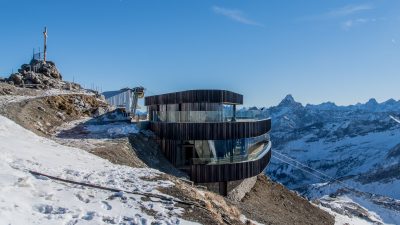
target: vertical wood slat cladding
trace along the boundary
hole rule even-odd
[[[162,139],[164,140],[159,140],[159,144],[164,155],[175,167],[176,165],[177,154],[178,148],[182,151],[183,150],[179,148],[181,144],[181,141],[179,140],[170,140]]]
[[[201,102],[216,103],[224,103],[239,104],[243,104],[243,95],[229,91],[225,90],[191,90],[187,91],[177,92],[159,95],[149,96],[145,97],[145,106],[154,105],[172,104],[187,103],[197,103]]]
[[[226,164],[216,165],[200,165],[202,164],[191,165],[191,175],[190,173],[191,180],[198,183],[221,182],[239,180],[255,176],[263,172],[269,163],[271,158],[272,152],[270,149],[264,156],[257,160],[244,162]]]
[[[262,135],[270,131],[271,127],[271,119],[264,119],[266,120],[250,121],[226,122],[192,123],[176,123],[154,122],[150,122],[150,128],[158,137],[162,139],[181,140],[217,140],[236,139],[254,137]]]

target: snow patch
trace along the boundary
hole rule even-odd
[[[60,178],[117,189],[162,195],[157,189],[161,187],[166,188],[173,186],[172,182],[158,178],[162,173],[156,170],[147,168],[133,168],[125,166],[115,165],[106,160],[100,158],[80,149],[60,145],[53,141],[39,136],[21,127],[5,117],[0,116],[0,224],[31,224],[33,220],[38,224],[74,224],[78,223],[91,224],[187,224],[191,222],[180,219],[183,209],[175,206],[173,201],[167,201],[151,198],[144,198],[140,195],[123,193],[114,193],[109,191],[56,181],[42,176],[35,176],[29,173],[28,170],[36,171]]]
[[[89,125],[85,126],[85,129],[90,132],[97,133],[106,133],[111,137],[125,136],[129,134],[139,133],[139,129],[134,124],[130,123],[122,123],[116,124],[118,123],[111,123],[113,124],[101,125]]]

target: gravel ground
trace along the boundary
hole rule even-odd
[[[335,224],[334,217],[328,213],[320,209],[295,193],[287,189],[282,185],[272,181],[264,175],[259,175],[256,183],[252,191],[247,194],[237,206],[247,218],[257,221],[264,224],[279,224],[284,225],[291,224],[295,225],[316,224]]]

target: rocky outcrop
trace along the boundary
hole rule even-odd
[[[11,74],[9,78],[5,80],[8,83],[20,87],[34,88],[41,89],[52,89],[52,88],[68,90],[78,90],[82,87],[78,84],[65,81],[62,80],[62,76],[56,66],[54,62],[48,61],[45,63],[40,60],[31,60],[30,64],[23,64],[17,73]]]
[[[237,185],[228,192],[227,198],[237,202],[241,201],[244,196],[252,190],[257,181],[257,176],[253,177],[251,177],[240,181]]]

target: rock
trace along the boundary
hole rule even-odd
[[[18,70],[20,74],[21,72],[23,74],[24,73],[32,70],[32,68],[30,64],[23,64],[22,66],[21,64],[21,69]]]
[[[29,80],[30,81],[32,82],[30,83],[36,84],[40,84],[42,83],[38,75],[39,74],[34,73],[36,72],[29,71],[27,74],[25,79]]]
[[[106,113],[106,109],[105,109],[102,107],[98,107],[95,112],[94,115],[94,117],[97,117],[102,115]]]
[[[72,83],[68,83],[66,89],[67,90],[72,90]]]
[[[23,83],[23,79],[22,74],[18,73],[15,73],[11,75],[9,79],[12,80],[15,85],[21,85]]]
[[[5,81],[13,85],[18,86],[22,86],[30,88],[46,89],[55,88],[69,90],[79,90],[83,88],[78,84],[62,81],[62,76],[55,65],[54,62],[48,61],[44,65],[43,61],[37,60],[31,60],[30,64],[23,64],[18,71],[20,72],[11,74]]]
[[[45,112],[46,111],[43,107],[39,106],[38,105],[38,110]]]
[[[58,115],[56,116],[63,120],[65,120],[66,119],[63,113],[59,112],[58,111],[56,115]]]

